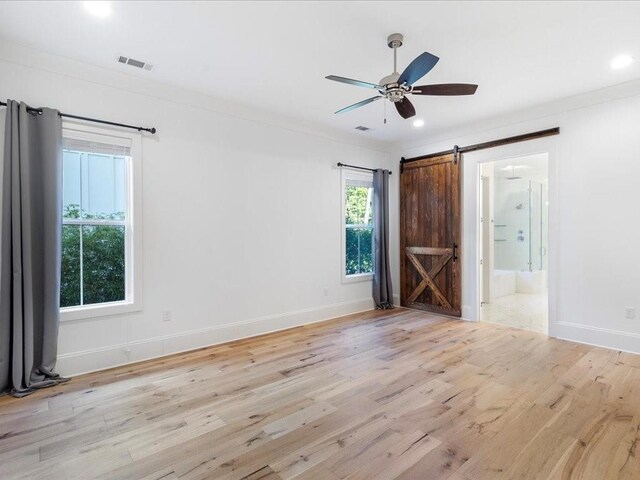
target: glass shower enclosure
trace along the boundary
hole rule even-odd
[[[548,220],[548,187],[545,181],[540,181],[513,176],[511,177],[496,177],[494,195],[494,269],[499,270],[527,272],[547,270]]]

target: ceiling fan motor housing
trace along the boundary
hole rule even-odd
[[[383,86],[393,84],[397,84],[400,74],[396,72],[392,74],[384,77],[379,81],[379,85]]]

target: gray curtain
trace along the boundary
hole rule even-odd
[[[59,310],[61,248],[62,176],[62,124],[57,111],[44,108],[41,114],[29,112],[26,104],[9,100],[6,110],[3,165],[1,173],[2,195],[0,199],[1,224],[0,245],[0,394],[9,393],[15,396],[27,395],[36,389],[54,385],[64,380],[53,371],[57,354]]]
[[[373,298],[377,309],[388,309],[393,308],[393,296],[389,255],[389,170],[376,169],[373,175],[374,197],[374,265],[373,288]]]

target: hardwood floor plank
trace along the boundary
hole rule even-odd
[[[422,458],[441,444],[440,441],[418,430],[410,434],[402,437],[382,454],[378,456],[364,466],[343,477],[348,480],[366,480],[374,478],[382,480],[387,479],[392,480],[397,478],[405,471],[410,468]]]

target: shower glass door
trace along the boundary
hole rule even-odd
[[[494,239],[494,250],[495,266],[496,270],[515,271],[529,271],[531,246],[530,241],[530,208],[529,181],[523,179],[498,177],[495,183]]]
[[[496,178],[495,187],[494,248],[495,268],[499,270],[520,271],[531,271],[546,270],[547,236],[547,190],[546,185],[540,182],[517,178]]]

